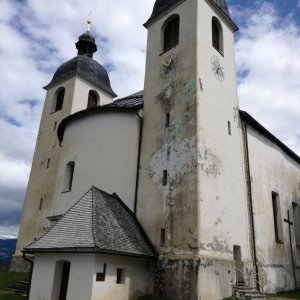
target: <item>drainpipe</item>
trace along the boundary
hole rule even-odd
[[[142,141],[142,137],[143,121],[142,117],[136,111],[136,114],[140,121],[139,138],[138,153],[137,164],[136,179],[135,192],[134,209],[134,213],[135,215],[137,214],[137,210],[138,192],[139,179],[140,167],[141,147]]]
[[[252,190],[251,179],[250,164],[249,155],[248,140],[248,136],[247,125],[250,123],[251,119],[247,120],[247,121],[243,127],[244,150],[246,168],[245,166],[245,170],[246,181],[247,191],[247,195],[249,211],[249,215],[251,232],[252,255],[253,256],[254,264],[256,275],[256,287],[259,291],[260,289],[258,270],[258,264],[257,259],[256,244],[255,233],[254,218],[253,205]]]
[[[29,287],[27,292],[26,299],[29,300],[30,292],[31,288],[32,276],[33,272],[33,268],[34,262],[28,258],[26,256],[26,252],[24,251],[22,251],[23,255],[23,259],[26,261],[30,263],[30,272],[29,283]]]

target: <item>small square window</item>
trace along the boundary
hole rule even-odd
[[[119,284],[125,284],[126,277],[125,270],[126,269],[118,268],[117,271],[117,278],[116,283]]]
[[[163,173],[162,185],[165,186],[167,185],[168,179],[168,175],[167,170],[164,170]]]

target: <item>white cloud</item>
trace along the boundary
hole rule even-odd
[[[272,4],[264,2],[253,11],[248,11],[248,14],[243,17],[247,20],[245,26],[241,27],[240,38],[236,44],[236,50],[237,68],[240,74],[245,74],[239,80],[239,93],[241,108],[249,112],[268,129],[295,151],[300,152],[300,141],[299,137],[300,129],[298,125],[298,121],[300,113],[300,79],[299,75],[300,65],[300,33],[298,25],[294,22],[292,18],[283,20],[278,15]]]
[[[0,239],[13,239],[17,237],[19,228],[17,225],[9,226],[1,226],[0,224]]]

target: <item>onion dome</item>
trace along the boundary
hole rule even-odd
[[[80,36],[77,43],[75,44],[78,51],[78,55],[60,66],[55,73],[51,81],[45,88],[50,86],[55,83],[68,78],[76,74],[82,77],[96,86],[113,97],[117,96],[114,92],[111,87],[110,80],[107,72],[103,66],[93,59],[93,53],[97,51],[97,46],[95,42],[95,38],[91,35],[89,30]]]
[[[107,72],[103,66],[93,59],[86,55],[82,55],[80,54],[60,66],[55,73],[51,81],[48,86],[54,83],[72,76],[73,75],[77,74],[98,87],[113,97],[118,96],[114,92],[111,87],[110,80]]]

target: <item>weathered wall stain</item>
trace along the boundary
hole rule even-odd
[[[200,168],[207,176],[211,176],[216,177],[221,174],[222,161],[212,150],[207,148],[204,146],[199,150],[198,157],[198,163],[200,167]]]
[[[212,242],[211,243],[207,243],[206,248],[208,248],[213,251],[220,252],[230,253],[230,254],[234,252],[230,249],[229,248],[226,240],[221,240],[216,237],[214,237]]]

